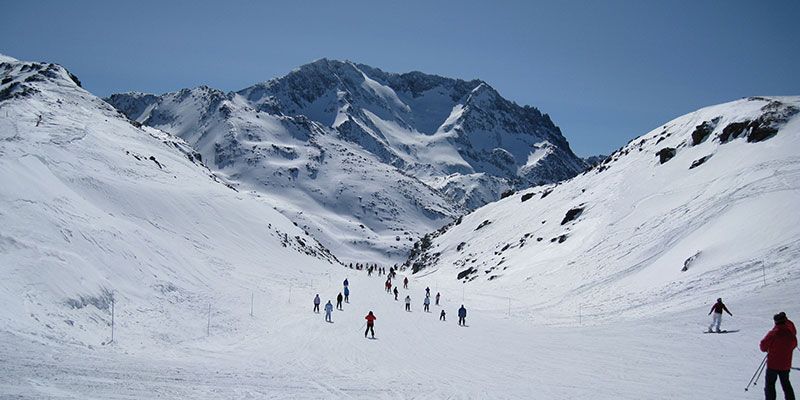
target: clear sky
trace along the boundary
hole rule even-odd
[[[0,8],[0,52],[24,60],[59,62],[79,76],[87,89],[101,96],[133,90],[159,93],[204,84],[224,90],[237,90],[284,74],[298,66],[323,57],[360,62],[392,72],[422,71],[450,77],[485,80],[507,98],[550,114],[580,156],[607,153],[672,118],[705,106],[752,95],[800,95],[800,1],[654,1],[467,1],[413,0],[391,1],[308,0],[266,1],[5,1]]]

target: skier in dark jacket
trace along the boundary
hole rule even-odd
[[[795,396],[789,378],[789,373],[791,369],[793,352],[797,345],[797,332],[793,323],[787,318],[785,313],[781,312],[773,317],[775,325],[760,342],[760,350],[767,353],[766,379],[764,389],[767,400],[775,400],[777,395],[776,393],[775,384],[779,377],[784,393],[785,399],[790,400],[794,400]]]
[[[731,317],[732,315],[724,304],[721,298],[718,298],[716,303],[714,304],[709,312],[709,315],[714,314],[712,318],[712,322],[708,329],[708,332],[711,333],[713,327],[717,333],[720,333],[720,327],[722,316],[723,311],[728,313]]]
[[[315,313],[319,313],[320,309],[319,308],[321,300],[320,299],[319,294],[317,294],[314,299],[313,301],[314,305],[314,311]]]
[[[394,298],[396,302],[398,300],[398,296],[399,292],[396,286],[395,286],[393,290]]]
[[[373,339],[374,339],[375,335],[374,330],[374,322],[377,318],[374,315],[372,311],[369,311],[368,315],[364,318],[367,320],[365,333],[364,336],[367,337],[367,333],[370,332]]]
[[[337,297],[336,300],[336,308],[339,310],[343,310],[343,306],[342,304],[343,300],[343,296],[341,292],[340,292]]]
[[[343,282],[343,286],[346,287],[350,286],[349,285],[349,283],[348,279],[345,279]]]
[[[426,292],[426,297],[430,297],[430,288],[428,287],[427,286],[425,290]]]
[[[442,309],[440,315],[440,321],[446,321],[446,313],[444,309]]]
[[[438,306],[439,306],[440,297],[440,293],[438,291],[435,297],[435,305]]]
[[[461,326],[466,326],[465,317],[466,319],[467,312],[463,304],[461,306],[458,311],[458,318],[459,316],[458,324]]]
[[[349,295],[350,293],[349,286],[346,286],[344,289],[344,301],[345,303],[349,303]]]
[[[409,282],[407,277],[404,277],[404,282],[403,280],[404,288],[404,289],[408,289],[408,282]]]

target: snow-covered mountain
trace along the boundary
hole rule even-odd
[[[800,214],[797,209],[800,192],[800,97],[754,97],[702,109],[678,118],[628,143],[593,169],[565,182],[528,189],[479,209],[417,242],[407,265],[450,290],[458,290],[465,284],[470,292],[486,294],[486,301],[497,300],[500,292],[529,306],[525,311],[538,320],[557,319],[580,308],[600,318],[647,315],[657,303],[658,310],[683,309],[696,305],[698,296],[745,295],[769,280],[791,290],[791,296],[798,297],[800,274],[795,262],[800,254]]]
[[[190,319],[204,320],[209,301],[219,306],[250,297],[250,291],[267,282],[287,282],[306,268],[320,273],[341,267],[331,253],[261,198],[237,191],[203,164],[199,155],[181,139],[149,127],[137,127],[110,105],[82,89],[79,80],[60,65],[19,61],[6,57],[0,59],[0,294],[4,306],[0,312],[0,325],[4,334],[11,333],[53,343],[95,345],[108,340],[111,300],[126,304],[118,313],[118,327],[127,325],[162,335],[161,341],[171,341],[170,333],[196,329]],[[244,321],[226,317],[224,330],[240,329]]]
[[[237,189],[245,186],[205,167],[215,156],[202,154],[181,139],[130,120],[79,87],[81,81],[56,64],[20,62],[0,55],[0,301],[0,398],[73,399],[366,398],[655,399],[735,399],[761,358],[756,345],[778,311],[797,316],[798,270],[790,265],[798,257],[798,213],[794,208],[799,188],[800,98],[755,98],[708,108],[680,118],[622,148],[596,168],[569,181],[509,194],[501,201],[479,209],[419,243],[424,251],[410,280],[401,293],[414,299],[411,313],[383,289],[383,279],[341,267],[327,250],[275,209],[279,197]],[[736,317],[724,319],[729,335],[701,335],[710,302],[723,295]],[[334,299],[348,277],[352,296],[330,323],[311,311],[311,298]],[[363,338],[364,317],[369,310],[377,314],[376,341]],[[420,311],[425,286],[442,295],[431,313]],[[458,326],[453,319],[461,303],[468,307],[467,326]],[[285,126],[304,123],[302,118],[272,117]],[[284,138],[304,131],[284,129]],[[115,340],[110,344],[113,309]]]
[[[520,106],[503,98],[485,82],[450,79],[421,73],[391,74],[365,65],[323,59],[296,69],[285,76],[230,94],[203,86],[162,95],[135,93],[115,94],[106,100],[135,121],[180,136],[197,149],[209,166],[251,189],[280,200],[281,210],[346,260],[401,260],[414,240],[452,220],[457,215],[497,199],[507,190],[571,178],[588,166],[571,152],[569,145],[549,117],[534,108]]]

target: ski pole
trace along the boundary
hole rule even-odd
[[[747,385],[744,390],[747,391],[751,385],[754,385],[756,380],[757,380],[757,374],[760,378],[760,373],[762,372],[767,360],[767,356],[765,355],[764,359],[762,361],[751,379]]]
[[[758,381],[759,381],[761,376],[766,368],[766,362],[762,365],[762,366],[761,370],[753,383],[753,386],[756,386]],[[766,361],[766,359],[764,360]]]

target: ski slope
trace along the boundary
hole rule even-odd
[[[413,301],[411,314],[383,290],[383,278],[367,278],[362,271],[345,274],[340,270],[330,276],[293,289],[274,287],[256,294],[253,318],[249,316],[249,301],[244,301],[237,307],[214,312],[243,321],[235,333],[225,330],[215,313],[210,336],[205,336],[205,320],[195,320],[195,330],[180,332],[181,340],[168,343],[151,339],[151,333],[132,323],[118,329],[115,343],[108,346],[80,347],[34,341],[4,332],[0,338],[0,358],[4,359],[0,393],[11,398],[63,399],[184,398],[208,399],[229,398],[347,398],[419,399],[442,398],[465,399],[486,398],[517,399],[589,398],[598,399],[705,399],[761,398],[760,384],[747,395],[742,390],[760,361],[757,343],[771,325],[771,313],[785,295],[772,286],[761,288],[759,302],[727,301],[735,317],[723,319],[723,328],[739,331],[723,335],[701,333],[707,323],[705,306],[678,314],[660,313],[647,318],[615,324],[599,324],[590,317],[560,326],[539,325],[513,311],[510,319],[504,312],[480,310],[469,291],[465,295],[468,327],[457,327],[455,313],[462,300],[461,293],[443,293],[442,305],[448,312],[448,322],[438,322],[439,307],[431,305],[432,313],[421,313],[424,287],[413,279],[408,291],[400,289],[400,300],[409,292]],[[323,315],[311,312],[313,295],[319,292],[324,302],[336,296],[346,275],[351,283],[351,302],[333,313],[333,323],[323,322]],[[363,338],[364,315],[371,310],[376,314],[376,340]],[[790,317],[800,312],[795,302],[786,309]],[[119,311],[124,313],[128,305],[119,303]]]

